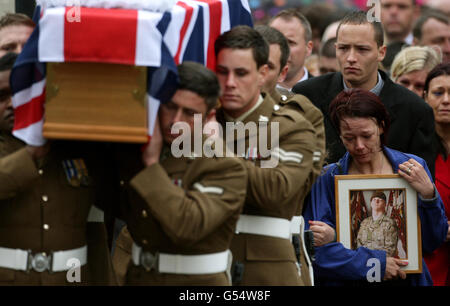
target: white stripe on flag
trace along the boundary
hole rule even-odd
[[[209,4],[205,3],[198,2],[197,5],[203,7],[203,22],[204,46],[204,60],[203,65],[207,65],[208,52],[209,40],[210,30],[209,32],[210,26],[210,15]],[[215,42],[210,42],[213,43]]]
[[[159,106],[160,106],[160,102],[159,100],[154,98],[149,95],[147,95],[148,99],[148,126],[149,136],[152,136],[154,131],[154,126],[158,112]]]
[[[135,66],[146,66],[159,67],[161,64],[161,49],[162,37],[160,32],[155,29],[163,14],[159,13],[144,11],[138,11],[138,19],[136,45],[136,51]]]
[[[184,1],[185,3],[193,8],[193,12],[187,29],[182,44],[182,46],[179,59],[181,64],[182,61],[183,63],[184,54],[191,36],[193,34],[193,30],[197,20],[198,16],[199,9],[197,5],[194,3],[188,1]]]
[[[230,21],[229,10],[228,1],[226,0],[222,0],[222,9],[221,28],[221,33],[223,33],[231,29]]]
[[[33,124],[32,124],[25,128],[13,131],[12,134],[16,137],[22,140],[28,144],[28,145],[37,146],[41,146],[45,144],[46,142],[42,135],[42,132],[44,120],[42,118],[42,120]]]
[[[241,0],[241,3],[244,9],[246,9],[248,12],[249,13],[251,14],[251,10],[249,5],[248,0]]]
[[[172,18],[170,23],[164,36],[164,40],[170,52],[172,57],[175,57],[178,47],[180,38],[180,34],[184,21],[186,13],[185,9],[177,5],[175,5],[172,10],[171,13]]]
[[[45,11],[44,15],[39,22],[39,29],[38,56],[40,62],[64,62],[64,37],[65,15],[65,8],[50,8]]]
[[[12,98],[12,103],[14,108],[16,108],[23,105],[28,103],[29,102],[33,99],[41,95],[42,95],[46,85],[46,79],[44,79],[39,82],[33,84],[32,86],[25,89],[21,91],[16,93]]]

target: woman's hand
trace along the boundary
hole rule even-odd
[[[385,275],[383,280],[390,280],[396,278],[406,279],[406,273],[399,269],[403,266],[407,266],[409,262],[395,258],[391,257],[387,257],[386,260],[386,266]]]
[[[425,169],[420,163],[413,159],[409,159],[408,161],[403,163],[399,165],[399,169],[398,174],[404,178],[421,196],[424,199],[430,199],[434,197],[434,186],[429,177]]]
[[[334,241],[335,239],[335,230],[330,226],[326,223],[319,221],[309,221],[310,226],[310,230],[313,232],[314,242],[314,246],[318,247]]]

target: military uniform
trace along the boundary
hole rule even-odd
[[[0,143],[0,214],[0,284],[23,285],[110,284],[114,284],[113,270],[106,243],[106,231],[98,231],[98,224],[88,223],[88,217],[92,206],[97,200],[95,194],[96,182],[102,178],[96,176],[101,173],[101,159],[95,153],[101,152],[92,144],[69,142],[56,142],[51,145],[50,151],[40,162],[35,162],[22,144],[8,134],[4,134]],[[75,273],[69,272],[73,282],[68,281],[67,272],[73,263],[72,258],[77,259],[81,265],[79,283]],[[95,243],[97,250],[103,249],[98,253],[88,252],[87,243]],[[57,270],[51,272],[45,267],[47,259],[51,270]],[[31,255],[26,254],[29,249]],[[36,272],[42,268],[43,272]],[[30,270],[28,264],[33,266]],[[15,257],[16,261],[10,262]]]
[[[313,125],[315,132],[315,138],[316,142],[315,146],[315,150],[313,154],[313,167],[306,183],[302,186],[300,186],[303,190],[302,194],[306,197],[315,181],[320,174],[322,170],[325,158],[325,132],[322,112],[316,107],[312,103],[309,99],[302,95],[296,94],[282,88],[275,88],[270,92],[270,96],[280,105],[293,104],[297,105],[302,115]],[[308,286],[313,285],[313,272],[311,259],[306,256],[306,252],[305,240],[303,236],[298,235],[299,242],[294,235],[293,239],[293,243],[300,261],[303,283]],[[298,216],[302,215],[302,211],[297,211]],[[300,202],[304,203],[304,197]],[[296,223],[295,227],[299,227]]]
[[[368,217],[362,221],[358,234],[357,239],[357,248],[362,246],[374,250],[383,250],[387,252],[386,256],[396,256],[397,254],[398,230],[395,221],[391,218],[383,214],[378,220],[374,220],[372,216]]]
[[[249,181],[244,209],[239,221],[232,245],[232,250],[234,262],[234,277],[233,282],[237,285],[304,285],[300,277],[296,256],[291,240],[290,220],[302,210],[302,201],[305,196],[305,190],[303,186],[307,183],[313,164],[314,142],[314,130],[310,122],[303,117],[297,104],[291,103],[282,106],[278,105],[269,95],[265,95],[244,118],[238,118],[234,120],[244,123],[254,122],[267,125],[267,135],[271,135],[272,123],[279,123],[279,148],[270,148],[272,152],[271,157],[278,157],[278,165],[274,168],[261,168],[265,156],[256,148],[251,146],[251,137],[259,139],[259,135],[247,133],[243,139],[237,139],[232,143],[227,143],[228,148],[232,146],[237,154],[240,142],[245,142],[245,153],[244,158],[249,177]],[[227,122],[234,121],[227,117],[223,109],[219,109],[217,113],[217,120],[224,128],[225,133],[231,133],[226,128]]]
[[[231,254],[229,250],[236,223],[243,206],[247,181],[247,175],[243,162],[236,158],[174,157],[166,147],[160,162],[145,168],[135,175],[128,182],[125,173],[121,176],[129,202],[123,210],[129,231],[134,241],[132,249],[132,261],[128,266],[126,285],[230,285],[230,280],[227,272],[231,263]],[[131,168],[126,166],[126,170],[132,173]]]

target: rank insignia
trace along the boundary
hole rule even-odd
[[[172,179],[172,181],[174,184],[175,185],[179,187],[182,187],[182,180],[180,179]]]
[[[89,177],[87,168],[83,159],[68,159],[62,161],[63,166],[66,177],[70,185],[74,187],[87,186],[91,185],[91,178]]]

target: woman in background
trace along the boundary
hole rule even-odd
[[[424,86],[427,75],[433,68],[441,62],[441,54],[431,47],[425,46],[411,46],[403,49],[397,54],[391,66],[391,77],[394,82],[407,88],[415,93],[422,98],[423,94]]]
[[[392,174],[397,173],[409,183],[418,193],[417,205],[421,223],[422,251],[430,254],[445,241],[448,230],[448,225],[442,201],[432,182],[430,173],[424,160],[414,155],[393,150],[384,145],[388,133],[390,122],[388,113],[377,95],[362,89],[352,89],[340,93],[330,104],[329,112],[332,123],[336,128],[347,151],[338,162],[326,166],[323,173],[313,186],[310,196],[305,202],[304,217],[309,223],[314,235],[316,261],[314,263],[315,273],[318,285],[349,285],[364,286],[370,284],[367,276],[370,269],[369,260],[377,259],[380,264],[381,285],[432,285],[432,280],[426,265],[422,260],[423,270],[421,274],[407,274],[400,268],[408,264],[403,261],[388,255],[385,250],[374,250],[362,246],[355,249],[348,249],[341,243],[335,241],[336,216],[335,199],[335,175],[360,174]]]
[[[428,104],[432,107],[434,113],[436,134],[433,148],[436,153],[435,174],[435,184],[444,203],[447,218],[450,218],[450,160],[449,156],[450,150],[450,63],[445,63],[437,66],[429,73],[425,81],[424,94],[424,98]],[[434,284],[440,286],[450,286],[450,232],[447,232],[447,241],[431,254],[427,254],[425,260],[430,271]]]

